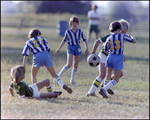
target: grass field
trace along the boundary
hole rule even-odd
[[[104,99],[98,94],[99,88],[97,89],[96,93],[99,97],[98,98],[90,97],[86,97],[86,94],[90,88],[94,79],[98,76],[98,69],[90,67],[86,62],[86,58],[83,52],[85,51],[83,42],[81,42],[81,45],[83,53],[80,61],[78,71],[76,75],[75,80],[79,85],[74,85],[70,84],[70,78],[72,67],[61,77],[64,82],[73,89],[73,93],[69,94],[65,91],[57,84],[53,84],[53,79],[45,68],[41,67],[38,73],[37,78],[37,82],[49,78],[53,89],[54,90],[62,90],[62,95],[57,98],[36,100],[37,99],[20,99],[15,92],[15,97],[11,97],[8,91],[8,87],[10,83],[10,69],[14,66],[22,63],[22,50],[27,39],[27,35],[29,31],[32,27],[28,27],[22,28],[20,32],[16,27],[1,27],[1,119],[15,119],[19,118],[24,119],[50,119],[54,118],[61,119],[78,118],[92,119],[96,118],[101,119],[111,119],[115,118],[132,119],[149,119],[149,36],[147,36],[141,40],[138,40],[136,44],[125,43],[124,53],[126,60],[124,64],[124,70],[123,68],[124,76],[120,80],[118,84],[112,88],[115,92],[114,96],[108,95],[109,99]],[[57,74],[66,63],[66,50],[67,44],[65,44],[58,55],[54,55],[54,52],[57,48],[61,42],[62,38],[57,35],[55,28],[46,28],[42,27],[38,29],[40,29],[43,35],[43,37],[47,37],[51,50],[51,54],[53,61],[54,67]],[[31,53],[27,62],[27,68],[25,82],[31,85],[30,72],[31,74],[32,57]],[[89,44],[89,51],[91,51],[94,40],[94,36],[93,39]],[[42,88],[41,92],[46,92],[46,89]],[[86,31],[85,27],[83,30]],[[99,51],[97,49],[97,54]]]

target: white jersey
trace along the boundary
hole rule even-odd
[[[88,17],[96,18],[100,18],[100,15],[97,11],[91,10],[88,12]],[[99,24],[99,20],[93,20],[89,19],[89,24],[94,25],[98,25]]]

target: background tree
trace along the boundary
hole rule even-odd
[[[109,3],[110,9],[110,15],[111,15],[113,19],[117,20],[122,18],[127,20],[128,22],[132,17],[133,19],[134,15],[131,10],[130,4],[132,4],[128,1],[118,1],[116,2],[112,1]]]
[[[76,13],[79,14],[88,14],[86,13],[90,10],[91,6],[91,2],[89,1],[85,2],[79,1],[23,1],[25,2],[20,2],[17,6],[18,10],[17,10],[18,12],[35,13],[39,14],[40,13],[62,13],[66,12],[74,14]]]

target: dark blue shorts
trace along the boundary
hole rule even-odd
[[[81,55],[82,53],[82,51],[80,45],[76,45],[74,46],[68,45],[67,49],[67,53],[71,54],[75,56]]]

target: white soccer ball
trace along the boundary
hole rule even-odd
[[[89,55],[87,59],[87,63],[92,67],[95,67],[99,65],[100,63],[100,57],[96,54],[93,54]]]

